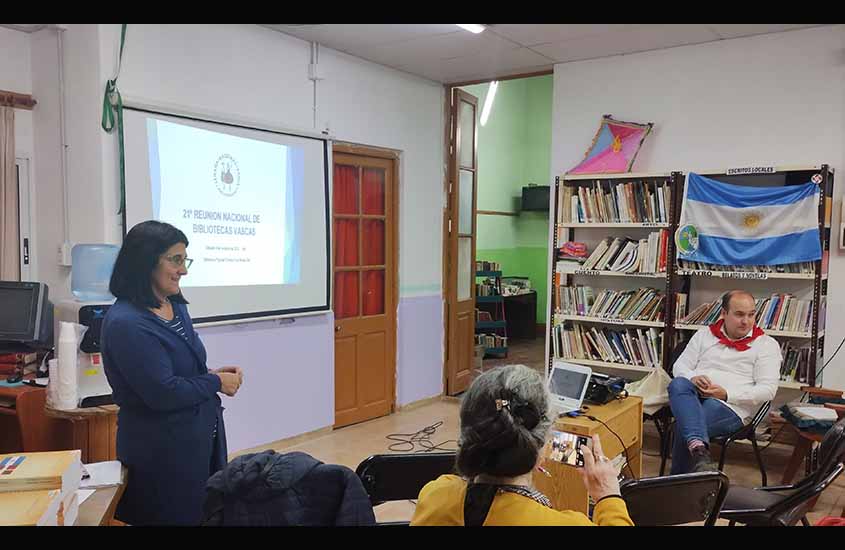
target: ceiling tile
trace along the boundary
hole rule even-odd
[[[546,43],[559,42],[583,37],[628,29],[640,26],[635,24],[498,24],[490,27],[488,31],[514,41],[524,46],[529,46]]]
[[[491,55],[520,48],[510,41],[489,33],[475,34],[464,31],[385,45],[367,46],[352,48],[348,52],[357,56],[390,66],[463,57],[485,53]]]
[[[767,33],[779,32],[801,28],[816,26],[812,24],[711,24],[706,25],[719,35],[723,39]]]
[[[410,40],[423,37],[455,32],[461,30],[453,24],[328,24],[295,26],[279,24],[266,25],[266,26],[308,41],[315,41],[332,48],[346,51],[355,46],[381,44]]]
[[[480,53],[446,60],[426,61],[422,60],[400,66],[401,69],[411,73],[420,74],[432,79],[443,82],[455,82],[504,76],[524,72],[532,72],[538,70],[552,69],[553,64],[551,60],[526,48],[518,48],[497,52],[487,51]]]
[[[719,36],[702,25],[645,25],[640,27],[613,33],[586,37],[553,44],[545,44],[532,47],[533,50],[554,59],[558,62],[565,62],[659,49],[718,40]]]

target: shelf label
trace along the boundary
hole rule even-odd
[[[643,222],[640,224],[644,227],[657,227],[666,225],[666,223],[664,222]]]
[[[591,275],[595,276],[600,274],[600,271],[596,270],[577,269],[572,272],[572,274],[577,275]]]
[[[733,175],[756,174],[768,174],[775,173],[775,168],[771,166],[757,166],[753,167],[733,168],[726,170],[726,175]]]
[[[612,318],[602,318],[602,321],[613,324],[625,325],[625,321],[624,319]]]
[[[744,279],[767,280],[768,278],[768,272],[722,272],[722,278]]]

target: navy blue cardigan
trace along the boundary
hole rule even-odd
[[[102,350],[104,369],[118,406],[117,457],[129,469],[127,486],[116,512],[116,518],[133,525],[197,525],[201,522],[206,480],[225,465],[227,452],[221,402],[217,393],[222,389],[219,377],[207,371],[205,351],[184,304],[173,303],[174,309],[182,319],[187,335],[187,340],[165,325],[151,312],[124,300],[118,300],[107,313],[102,326]],[[216,423],[218,427],[218,438],[211,437]]]

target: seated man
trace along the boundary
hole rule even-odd
[[[755,301],[750,292],[735,290],[725,294],[722,300],[722,317],[717,323],[699,330],[691,339],[685,350],[675,363],[673,370],[674,379],[669,385],[668,391],[671,409],[676,419],[671,474],[718,470],[710,458],[709,447],[710,438],[730,434],[743,426],[765,401],[772,400],[777,390],[782,355],[778,343],[755,325]]]

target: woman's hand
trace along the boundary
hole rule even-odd
[[[582,478],[585,486],[595,502],[606,496],[613,495],[620,495],[620,488],[616,469],[608,458],[604,456],[599,437],[596,433],[592,438],[592,447],[581,447],[584,458],[584,466],[581,470]]]
[[[241,383],[241,375],[231,372],[221,372],[218,370],[214,372],[221,380],[221,392],[230,397],[233,397],[237,392]]]

